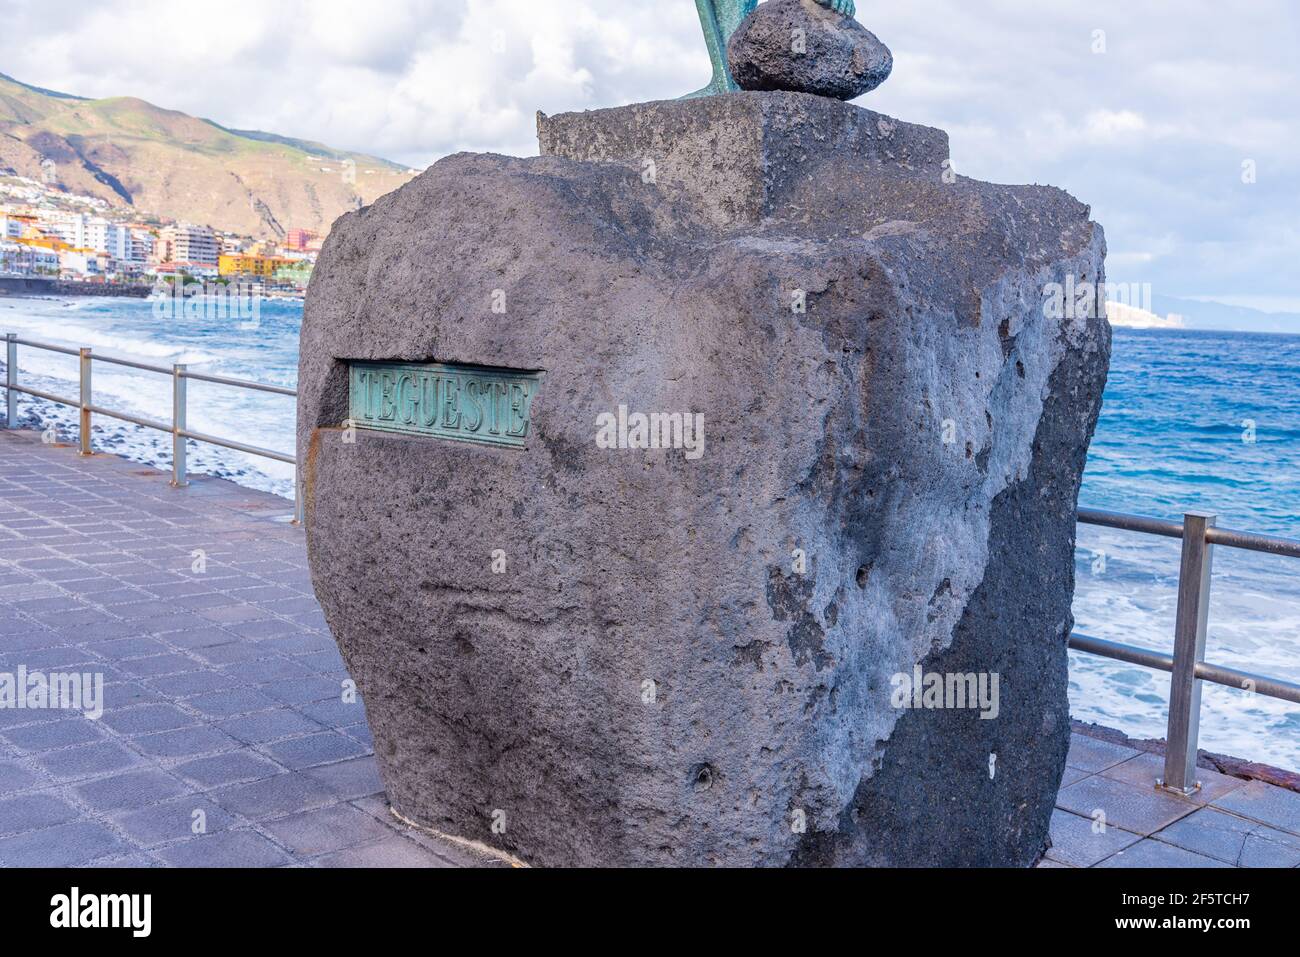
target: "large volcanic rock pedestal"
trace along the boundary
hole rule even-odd
[[[302,331],[298,441],[306,486],[309,553],[318,597],[366,704],[384,783],[397,812],[421,825],[502,848],[533,864],[792,865],[1029,865],[1042,852],[1068,743],[1066,654],[1077,490],[1107,371],[1110,331],[1104,318],[1044,308],[1045,288],[1100,282],[1105,240],[1085,207],[1055,188],[988,185],[949,174],[946,135],[832,100],[796,93],[742,93],[538,119],[543,157],[450,156],[398,191],[337,221],[313,275]],[[543,372],[522,449],[346,428],[350,361],[437,362]],[[607,448],[599,424],[641,412],[702,415],[702,448]],[[981,676],[999,689],[996,707],[927,709],[898,687],[920,673]]]

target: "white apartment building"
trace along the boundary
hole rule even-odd
[[[131,234],[127,227],[110,222],[104,218],[73,213],[50,213],[41,216],[41,224],[46,231],[55,233],[66,243],[76,249],[87,249],[103,253],[116,260],[129,260],[131,256]]]
[[[161,257],[166,261],[177,263],[190,263],[217,266],[220,246],[217,236],[211,228],[186,224],[177,224],[163,229],[160,235],[160,244],[163,248]]]
[[[129,253],[127,260],[134,264],[145,264],[152,258],[155,248],[155,240],[153,235],[146,230],[133,228],[128,230],[129,234]]]

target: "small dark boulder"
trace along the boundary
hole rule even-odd
[[[758,6],[741,24],[727,44],[728,63],[734,79],[743,90],[803,92],[847,101],[875,89],[889,77],[894,62],[890,50],[853,18],[827,8],[812,0],[771,0]]]

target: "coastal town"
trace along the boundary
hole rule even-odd
[[[259,295],[301,295],[306,288],[324,237],[302,228],[289,228],[273,239],[237,235],[202,224],[176,221],[112,205],[99,198],[68,193],[28,177],[0,175],[0,278],[47,279],[84,285],[86,292],[140,294],[161,282],[239,283]]]

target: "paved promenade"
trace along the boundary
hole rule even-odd
[[[80,458],[70,446],[43,446],[35,433],[0,431],[0,671],[103,673],[106,705],[98,722],[60,710],[0,709],[0,864],[11,866],[467,866],[497,863],[400,825],[389,813],[376,770],[362,703],[345,701],[346,672],[311,592],[302,531],[289,524],[289,502],[198,475],[187,490],[170,489],[165,474],[109,455]],[[1153,791],[1156,759],[1117,745],[1076,735],[1052,827],[1053,847],[1043,866],[1299,866],[1300,862],[1300,794],[1204,771],[1205,790],[1190,800]]]

